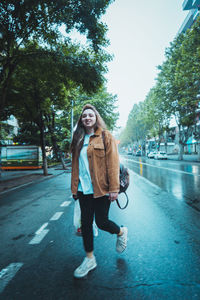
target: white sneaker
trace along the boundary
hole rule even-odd
[[[129,228],[125,227],[120,228],[123,230],[123,234],[121,236],[117,236],[116,251],[119,253],[121,253],[126,249],[127,245],[127,241],[128,229]]]
[[[87,275],[89,271],[90,271],[96,268],[97,265],[95,257],[93,255],[93,258],[91,258],[85,257],[82,263],[74,272],[74,277],[79,278],[81,278]]]

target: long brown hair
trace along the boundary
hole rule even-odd
[[[94,106],[90,104],[86,104],[83,108],[80,116],[77,123],[77,126],[73,135],[73,137],[70,148],[72,154],[76,153],[79,155],[81,149],[83,145],[85,134],[86,134],[85,129],[82,122],[82,117],[83,113],[86,109],[90,109],[94,111],[96,117],[96,121],[94,129],[95,131],[99,128],[106,129],[106,125],[99,113]]]

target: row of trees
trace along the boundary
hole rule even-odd
[[[46,0],[40,1],[8,0],[0,3],[0,104],[0,121],[6,120],[12,113],[18,119],[20,127],[20,131],[15,141],[31,144],[42,145],[44,175],[48,175],[45,145],[53,146],[54,156],[62,159],[62,150],[70,145],[70,128],[72,99],[74,103],[74,120],[76,121],[83,105],[88,101],[98,107],[110,129],[114,127],[118,115],[115,111],[116,96],[111,95],[106,91],[104,74],[107,70],[106,64],[111,58],[104,49],[108,42],[106,38],[107,26],[100,21],[102,15],[112,0],[95,1],[91,0],[62,0],[52,1]],[[82,34],[86,34],[88,43],[84,46],[72,42],[69,35],[74,28]],[[59,29],[61,25],[65,25],[66,36],[62,35]]]
[[[145,148],[146,140],[154,137],[158,139],[158,148],[162,139],[167,144],[170,131],[170,122],[172,118],[175,118],[178,128],[179,135],[178,139],[179,149],[179,159],[181,160],[183,157],[184,146],[190,136],[194,136],[198,143],[198,152],[200,161],[200,131],[199,118],[200,114],[199,110],[200,82],[200,17],[187,32],[176,37],[164,54],[166,58],[162,65],[158,67],[159,71],[155,85],[148,93],[144,101],[134,105],[129,115],[126,127],[121,136],[122,145],[126,145],[132,143],[141,143]]]

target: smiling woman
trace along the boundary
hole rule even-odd
[[[106,130],[106,125],[98,112],[94,106],[88,104],[84,106],[78,121],[77,127],[74,133],[71,146],[72,158],[72,167],[71,188],[74,199],[79,201],[81,212],[81,230],[86,257],[81,265],[75,270],[74,275],[77,279],[85,276],[93,269],[97,266],[96,260],[93,254],[93,221],[95,216],[96,225],[101,229],[117,236],[116,251],[121,253],[125,250],[127,242],[127,227],[120,227],[112,221],[108,219],[110,204],[118,198],[119,186],[119,158],[117,144],[114,138],[108,130]]]
[[[94,133],[94,126],[96,122],[96,117],[95,112],[91,109],[87,109],[83,112],[82,117],[82,122],[84,126],[87,133],[88,134]]]

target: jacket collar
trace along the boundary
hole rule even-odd
[[[102,133],[103,129],[99,127],[95,132],[94,134],[95,136],[99,136],[103,134]]]

